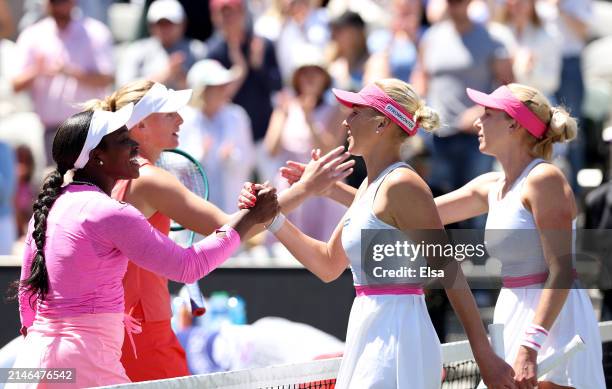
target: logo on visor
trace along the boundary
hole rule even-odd
[[[414,122],[403,113],[391,104],[387,104],[384,109],[387,112],[396,119],[405,125],[409,130],[413,130],[415,127],[415,122]]]

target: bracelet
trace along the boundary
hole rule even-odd
[[[272,220],[270,224],[266,226],[266,229],[273,233],[274,235],[282,227],[286,219],[286,218],[282,213],[278,213]]]
[[[528,347],[538,352],[540,351],[549,334],[547,330],[541,326],[532,323],[526,328],[524,336],[521,342],[522,346]]]

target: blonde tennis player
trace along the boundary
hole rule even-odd
[[[333,90],[338,101],[353,110],[343,123],[348,133],[349,150],[350,154],[363,156],[369,174],[359,189],[349,209],[328,242],[321,242],[307,236],[280,215],[268,227],[303,265],[325,282],[332,282],[350,265],[357,295],[351,310],[346,339],[346,344],[336,388],[390,388],[435,389],[441,387],[442,363],[440,344],[428,314],[423,294],[422,284],[373,285],[367,281],[362,266],[362,231],[367,230],[400,230],[404,231],[427,230],[441,231],[442,227],[431,192],[423,180],[407,165],[400,161],[400,148],[402,141],[415,133],[419,126],[430,131],[438,126],[438,114],[427,108],[409,84],[395,79],[384,79],[367,86],[358,93]],[[488,388],[515,388],[511,368],[494,354],[488,342],[474,299],[457,263],[453,262],[444,270],[455,271],[455,283],[446,292],[467,333],[471,346]],[[240,205],[256,200],[246,193]],[[390,256],[387,261],[397,260],[398,256]],[[265,187],[256,185],[254,191]]]
[[[601,342],[595,314],[588,295],[575,279],[572,251],[577,210],[572,190],[560,170],[546,161],[551,157],[553,143],[571,141],[577,134],[577,122],[562,108],[552,106],[542,93],[533,88],[518,84],[511,84],[499,88],[489,95],[468,89],[467,93],[474,103],[485,107],[484,113],[475,123],[479,138],[481,152],[496,157],[504,170],[500,173],[489,173],[478,177],[458,190],[437,198],[436,202],[443,224],[449,224],[488,212],[486,240],[488,253],[502,262],[503,287],[495,308],[494,322],[505,324],[504,336],[506,361],[513,364],[519,388],[556,389],[560,388],[595,389],[605,388],[603,372]],[[548,373],[537,382],[537,360],[563,348],[578,333],[587,344],[587,350]]]

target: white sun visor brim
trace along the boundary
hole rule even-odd
[[[155,83],[151,88],[134,107],[134,111],[130,119],[127,124],[128,129],[130,129],[150,115],[154,113],[164,113],[175,112],[187,105],[191,98],[192,93],[192,89],[174,91],[176,90],[168,89],[161,83]]]
[[[74,169],[81,169],[88,163],[90,152],[98,146],[103,137],[125,126],[132,115],[135,104],[131,103],[114,112],[102,110],[98,110],[94,111],[89,127],[85,143],[74,165]]]

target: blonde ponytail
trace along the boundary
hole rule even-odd
[[[131,103],[137,104],[142,98],[151,88],[155,84],[153,81],[145,80],[138,80],[127,84],[120,88],[109,96],[103,99],[95,99],[87,101],[83,105],[84,110],[100,110],[115,111]]]

